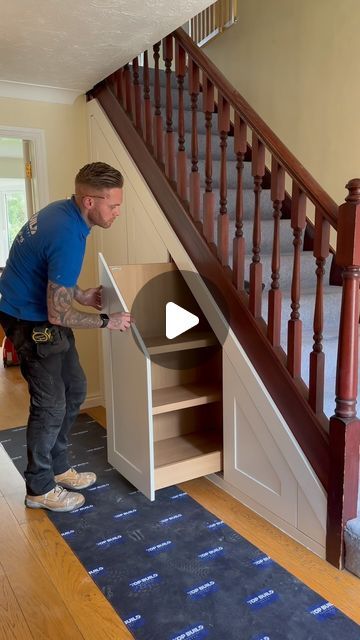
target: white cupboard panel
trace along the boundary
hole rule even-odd
[[[142,340],[136,328],[125,332],[103,331],[103,340],[105,371],[105,382],[108,437],[108,459],[116,469],[150,499],[154,500],[154,465],[153,428],[151,398],[151,381],[150,362],[146,354]],[[111,313],[127,310],[126,306],[107,266],[102,256],[100,256],[100,273],[106,312]]]
[[[223,374],[224,412],[224,479],[289,523],[296,525],[297,517],[297,483],[290,469],[268,427],[266,417],[262,415],[257,406],[255,397],[249,394],[247,390],[229,359],[225,357]]]
[[[318,543],[325,547],[326,537],[326,532],[324,524],[319,513],[315,513],[301,488],[298,486],[298,529]]]

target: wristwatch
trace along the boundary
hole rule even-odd
[[[100,328],[104,328],[107,327],[108,324],[110,319],[108,315],[106,314],[100,314],[100,317],[102,321]]]

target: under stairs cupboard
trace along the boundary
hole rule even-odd
[[[222,349],[180,272],[173,263],[144,264],[109,266],[100,253],[100,280],[103,287],[104,309],[108,314],[129,310],[135,318],[135,324],[126,332],[103,330],[104,378],[108,436],[108,460],[126,479],[151,500],[155,499],[155,490],[204,475],[221,471],[223,466],[222,401]],[[199,317],[198,325],[173,339],[166,338],[166,302],[173,302]]]

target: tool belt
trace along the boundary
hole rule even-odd
[[[47,324],[42,325],[33,326],[31,337],[36,346],[38,356],[42,358],[68,351],[70,345],[66,333],[66,329],[55,325]]]
[[[32,331],[32,339],[36,344],[43,343],[53,343],[55,338],[55,330],[54,332],[55,327],[51,326],[35,326]]]

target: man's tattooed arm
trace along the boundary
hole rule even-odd
[[[98,314],[92,314],[79,311],[72,306],[75,299],[76,299],[75,292],[76,287],[72,287],[68,288],[49,281],[47,289],[47,297],[48,319],[52,324],[75,328],[98,328],[102,326],[102,320]]]
[[[83,296],[84,293],[83,290],[78,287],[78,285],[75,285],[74,289],[73,287],[73,297],[77,302],[81,303]]]

